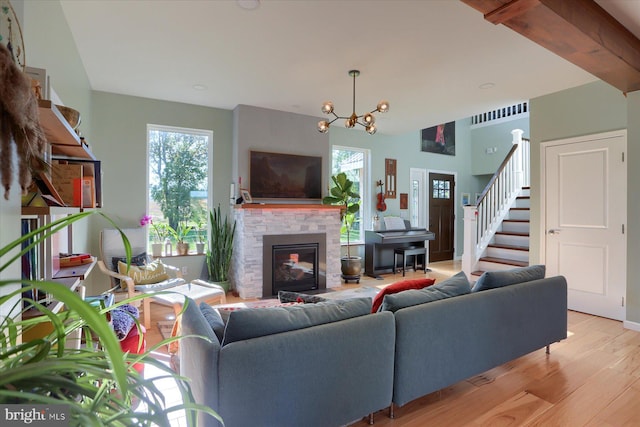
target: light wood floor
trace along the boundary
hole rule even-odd
[[[568,339],[551,346],[551,352],[548,356],[543,349],[534,352],[477,376],[411,402],[395,410],[396,419],[389,419],[387,410],[375,413],[375,426],[393,426],[419,427],[426,426],[556,426],[568,427],[579,426],[597,427],[640,426],[640,333],[622,328],[621,322],[570,311],[568,315]],[[440,280],[456,273],[460,269],[459,262],[431,263],[433,271],[427,275]],[[359,286],[382,286],[401,279],[401,275],[390,275],[378,280],[363,277]],[[172,312],[156,305],[153,309],[152,323],[171,317]],[[161,336],[153,326],[147,336],[149,344]],[[409,272],[406,277],[423,277],[422,273]],[[363,420],[350,427],[362,427],[369,425]],[[344,287],[351,288],[359,285],[351,284]]]

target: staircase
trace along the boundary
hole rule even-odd
[[[464,206],[464,252],[462,258],[462,269],[473,283],[486,271],[496,271],[529,265],[530,202],[529,173],[529,141],[522,138],[522,130],[512,131],[514,146],[490,181],[476,205]]]
[[[517,267],[529,266],[530,199],[529,195],[530,187],[524,187],[516,198],[513,207],[509,208],[507,215],[503,220],[487,246],[484,255],[478,258],[477,269],[471,272],[471,280],[475,281],[486,271],[494,271]]]

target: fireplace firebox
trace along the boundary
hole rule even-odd
[[[325,234],[303,234],[299,235],[263,235],[263,251],[264,255],[263,274],[263,297],[269,297],[278,294],[278,291],[308,291],[322,289],[326,289],[326,263]]]
[[[272,272],[272,280],[273,294],[277,294],[281,290],[293,291],[314,290],[318,288],[318,243],[311,244],[287,245],[274,245],[272,248],[272,259],[273,263]]]

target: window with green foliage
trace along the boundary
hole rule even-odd
[[[168,229],[178,232],[184,231],[183,240],[188,243],[194,243],[198,241],[206,241],[208,212],[210,208],[209,195],[209,167],[212,148],[212,131],[179,128],[154,125],[148,125],[148,214],[153,222],[149,228],[149,241],[162,243],[167,237],[175,239],[175,233],[162,233]]]
[[[360,210],[356,215],[356,221],[351,230],[349,238],[351,244],[358,243],[364,243],[364,231],[366,222],[366,218],[369,218],[370,206],[369,200],[368,175],[369,150],[351,147],[344,147],[334,146],[332,150],[332,168],[331,175],[335,175],[341,172],[346,173],[348,179],[353,181],[355,191],[359,193],[361,198]],[[346,231],[341,237],[341,243],[347,244]]]

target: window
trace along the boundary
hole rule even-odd
[[[193,248],[196,241],[206,241],[208,213],[210,208],[209,185],[211,178],[209,174],[209,167],[212,150],[212,131],[148,125],[148,213],[151,217],[152,225],[149,231],[149,242],[163,243],[167,237],[173,241],[174,254],[176,239],[181,238]]]
[[[432,182],[433,192],[432,199],[451,199],[450,188],[450,182],[446,180],[433,179]]]
[[[364,243],[364,226],[370,216],[370,205],[364,201],[369,200],[369,189],[367,183],[370,182],[368,168],[369,150],[349,147],[342,147],[334,146],[332,153],[332,176],[341,172],[346,173],[348,178],[354,182],[355,190],[361,195],[360,204],[361,208],[356,217],[356,221],[350,233],[350,243]],[[346,232],[341,237],[341,243],[346,244],[347,240]]]

